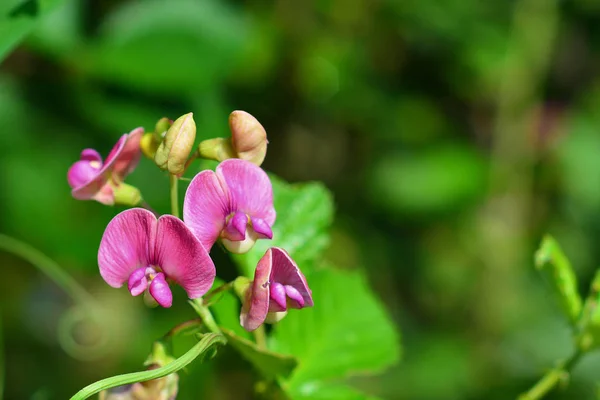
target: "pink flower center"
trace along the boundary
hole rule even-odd
[[[137,296],[147,291],[147,293],[159,304],[164,307],[170,307],[172,303],[172,293],[167,282],[167,278],[160,268],[157,266],[139,267],[131,273],[128,282],[128,289],[133,296]]]
[[[222,240],[225,247],[230,251],[234,253],[244,253],[250,250],[258,238],[265,238],[272,239],[272,231],[269,225],[263,219],[251,217],[241,211],[237,211],[227,215],[225,226],[221,233]]]
[[[290,285],[285,285],[278,282],[272,282],[270,285],[270,300],[274,302],[273,307],[270,307],[270,311],[287,311],[288,303],[295,308],[302,308],[305,304],[304,299],[299,291],[294,287]]]

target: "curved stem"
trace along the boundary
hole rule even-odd
[[[179,218],[179,214],[178,193],[178,177],[175,175],[169,174],[170,180],[170,190],[171,210],[171,214],[178,218]]]
[[[546,395],[568,376],[569,372],[577,362],[583,354],[581,351],[577,350],[573,355],[566,360],[560,363],[554,368],[549,371],[530,389],[527,392],[520,395],[518,400],[537,400],[541,399]]]
[[[226,339],[222,334],[210,333],[203,336],[201,340],[183,355],[177,359],[162,367],[156,369],[120,375],[98,381],[84,388],[75,394],[70,400],[83,400],[106,389],[128,384],[156,379],[166,376],[183,368],[212,346],[218,344],[226,344]]]
[[[190,303],[195,310],[201,318],[206,327],[212,332],[217,333],[221,333],[221,331],[213,317],[209,309],[204,303],[202,298],[190,300]]]

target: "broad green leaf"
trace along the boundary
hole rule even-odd
[[[227,291],[216,294],[214,299],[216,302],[211,308],[214,314],[218,324],[222,327],[226,328],[234,333],[239,337],[245,338],[247,339],[251,337],[250,333],[243,329],[240,324],[240,302],[235,294],[231,291]],[[213,286],[213,288],[221,286],[224,282],[217,277]]]
[[[228,339],[230,344],[246,359],[256,367],[260,371],[262,375],[268,378],[284,377],[288,377],[297,365],[296,359],[292,356],[280,354],[267,350],[260,349],[254,342],[239,336],[227,329],[222,328],[223,332]]]
[[[54,10],[58,6],[65,0],[3,0],[0,5],[0,61],[6,57],[10,51],[34,29],[41,19]]]
[[[225,78],[234,65],[243,45],[246,34],[246,23],[228,4],[214,0],[149,0],[142,2],[127,2],[113,13],[101,28],[99,40],[87,57],[80,60],[82,68],[90,74],[148,91],[176,94],[197,93]]]
[[[333,202],[331,194],[323,184],[316,182],[291,185],[271,174],[274,193],[274,204],[277,214],[277,218],[273,228],[273,240],[259,240],[250,252],[242,255],[235,256],[235,260],[247,276],[253,276],[254,270],[259,260],[265,253],[268,248],[277,246],[286,250],[295,260],[304,273],[309,272],[308,268],[327,246],[329,238],[326,232],[332,221],[333,215]]]
[[[305,384],[297,386],[287,393],[293,400],[378,400],[378,398],[367,395],[349,386],[338,383],[310,382]]]
[[[398,361],[400,356],[400,337],[383,306],[369,288],[367,282],[361,273],[354,271],[343,271],[332,269],[320,269],[306,276],[314,297],[314,307],[300,310],[290,310],[287,316],[275,326],[270,346],[274,351],[295,356],[298,360],[299,364],[289,383],[290,390],[295,391],[311,382],[348,377],[354,374],[378,372]]]
[[[580,316],[582,308],[582,302],[577,285],[577,278],[569,261],[558,244],[555,239],[548,235],[543,240],[539,249],[535,255],[535,261],[536,267],[540,270],[546,271],[552,286],[556,293],[563,311],[573,325],[576,324]]]

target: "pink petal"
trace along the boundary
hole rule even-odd
[[[91,162],[86,160],[81,160],[74,163],[70,168],[67,176],[69,185],[73,188],[77,188],[81,187],[94,180],[99,174],[101,170],[101,164],[98,165],[98,167],[93,166]]]
[[[126,137],[125,142],[120,152],[114,155],[116,158],[112,167],[112,172],[122,180],[135,169],[141,157],[140,141],[144,133],[144,129],[140,127],[131,131]],[[106,164],[110,164],[111,160],[112,150],[106,160]]]
[[[267,174],[259,167],[248,161],[240,159],[229,159],[220,163],[217,168],[216,172],[220,179],[224,181],[229,191],[231,209],[235,211],[241,211],[247,214],[251,217],[262,218],[270,227],[274,223],[276,214],[273,205],[273,201],[272,186]]]
[[[146,271],[147,267],[141,267],[132,272],[128,280],[128,289],[133,296],[137,296],[141,294],[145,291],[148,286],[148,281],[146,275]]]
[[[214,264],[208,253],[199,241],[181,220],[170,215],[164,215],[159,218],[156,239],[154,259],[156,264],[163,270],[167,277],[182,286],[190,298],[198,298],[205,294],[212,285],[216,274]]]
[[[130,276],[137,268],[149,266],[151,263],[149,250],[153,244],[157,221],[155,216],[149,211],[141,208],[133,208],[120,213],[111,220],[105,230],[99,247],[98,260],[100,273],[104,280],[112,287],[120,287],[124,282],[128,281]]]
[[[270,304],[269,311],[274,312],[285,311],[287,308],[287,303],[286,292],[285,288],[281,283],[275,282],[271,282],[270,287]]]
[[[298,305],[294,308],[310,307],[313,306],[312,294],[304,276],[293,260],[284,249],[273,247],[267,251],[272,253],[272,265],[271,281],[280,283],[286,287],[286,292],[293,293],[295,301],[290,303],[290,306]],[[304,301],[303,303],[298,300],[298,294]]]
[[[223,231],[223,237],[231,241],[243,241],[246,236],[246,230],[248,222],[248,216],[242,212],[236,212],[234,216],[228,221]]]
[[[271,227],[263,220],[259,218],[251,217],[251,221],[253,229],[258,235],[259,238],[264,239],[272,239],[273,237],[273,233]]]
[[[151,282],[150,286],[149,291],[151,295],[157,302],[160,306],[167,308],[171,307],[173,298],[172,297],[172,293],[167,282],[163,273],[158,273]]]
[[[225,220],[229,213],[229,198],[227,188],[223,187],[216,174],[212,171],[206,170],[196,175],[191,182],[186,192],[183,208],[183,219],[189,228],[200,241],[208,252],[218,238],[220,233],[225,225]]]
[[[101,156],[96,150],[92,149],[84,149],[81,153],[80,159],[82,160],[89,161],[95,161],[100,163],[101,166],[102,162],[102,158]]]
[[[270,294],[269,284],[272,264],[272,253],[270,248],[259,261],[256,268],[253,282],[246,295],[246,299],[243,304],[240,317],[240,324],[248,331],[252,331],[258,328],[264,322],[269,310]]]

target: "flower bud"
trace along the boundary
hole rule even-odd
[[[231,132],[231,138],[227,139],[223,138],[218,138],[206,140],[200,143],[198,150],[200,156],[204,158],[216,160],[220,162],[232,158],[238,158],[246,160],[256,165],[260,166],[264,160],[268,143],[265,130],[262,126],[253,116],[246,112],[242,111],[235,111],[230,114],[229,120],[229,124]]]
[[[253,163],[259,166],[261,165],[266,155],[267,141],[266,132],[262,125],[250,114],[244,111],[238,111],[231,112],[229,119],[229,124],[232,135],[231,138],[231,145],[238,158],[244,159]]]
[[[140,142],[140,147],[144,155],[148,158],[153,160],[160,143],[160,142],[156,137],[154,133],[146,133],[142,138]]]
[[[154,133],[156,137],[159,142],[164,138],[166,133],[173,124],[173,121],[172,121],[166,117],[163,117],[156,123]]]
[[[174,175],[179,175],[184,172],[186,163],[194,144],[196,132],[196,126],[193,117],[193,113],[188,113],[178,118],[168,130],[163,141],[158,148],[154,158],[155,162],[161,169],[165,170]]]
[[[114,204],[127,206],[132,207],[138,206],[143,200],[140,192],[138,188],[128,184],[121,182],[115,185],[111,185],[113,188]]]

